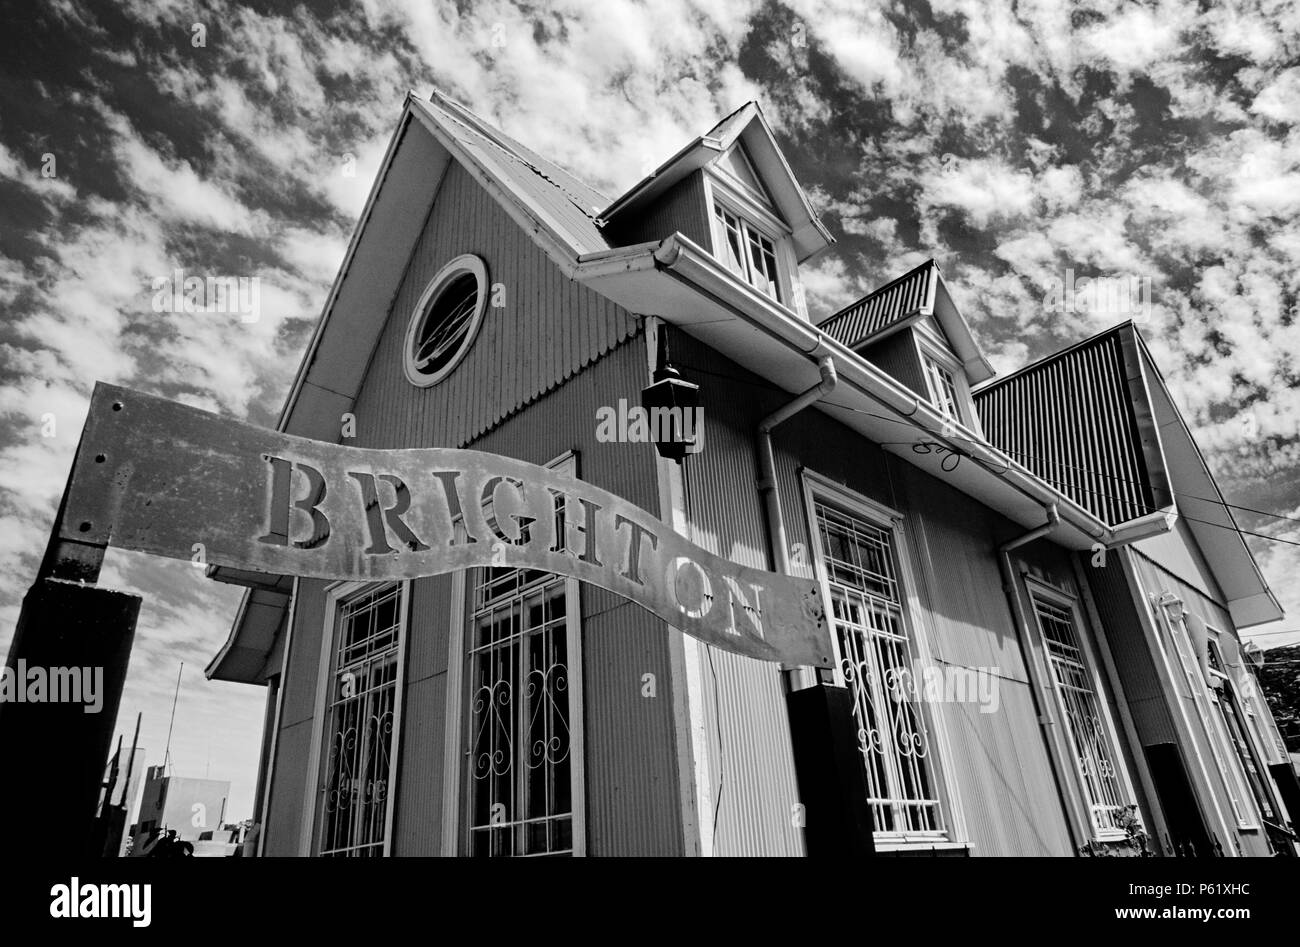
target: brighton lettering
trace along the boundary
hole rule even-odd
[[[199,545],[205,566],[281,576],[360,581],[413,579],[478,568],[518,568],[568,576],[631,600],[684,633],[739,654],[789,665],[830,666],[833,660],[820,588],[814,580],[742,565],[692,542],[635,503],[559,470],[487,452],[449,448],[375,450],[318,441],[271,431],[162,399],[98,384],[76,461],[63,529],[80,544],[110,545],[189,560]],[[698,436],[697,423],[682,424]]]

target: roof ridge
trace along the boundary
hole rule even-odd
[[[925,261],[886,283],[842,307],[817,324],[818,328],[823,329],[834,321],[848,314],[853,310],[911,277],[921,270],[932,265],[937,269],[937,264],[934,258],[930,258]]]
[[[436,91],[437,100],[432,97],[428,101],[451,119],[477,135],[506,156],[523,165],[556,188],[582,213],[599,226],[596,211],[586,205],[562,183],[520,154],[497,139],[498,135],[506,137],[505,133],[492,126],[461,103],[455,101]],[[600,192],[566,171],[578,183],[588,188],[598,196],[604,197]],[[468,121],[456,112],[464,112],[474,123]],[[538,158],[563,170],[538,154]],[[443,101],[455,107],[455,111],[443,105]],[[527,147],[520,143],[516,143],[521,147]]]
[[[1136,334],[1136,327],[1131,319],[1112,325],[1080,340],[1025,364],[1003,376],[991,379],[971,392],[973,398],[979,397],[992,389],[1023,375],[1041,368],[1073,352],[1098,341],[1113,333],[1118,333],[1126,327],[1133,327]]]

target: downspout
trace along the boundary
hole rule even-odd
[[[771,433],[776,427],[829,394],[837,386],[838,378],[831,356],[820,357],[818,364],[821,377],[820,381],[790,402],[768,415],[759,422],[757,434],[760,473],[757,486],[766,508],[775,571],[783,575],[789,575],[789,558],[783,513],[777,483]]]
[[[1078,839],[1074,820],[1071,816],[1072,808],[1067,795],[1051,735],[1047,729],[1055,724],[1049,717],[1043,704],[1043,684],[1028,649],[1030,627],[1022,606],[1012,564],[1011,555],[1013,551],[1050,534],[1060,522],[1059,510],[1054,502],[1046,508],[1047,520],[1045,524],[999,546],[997,559],[1002,574],[1003,588],[1011,608],[1014,621],[1018,629],[1017,640],[1022,660],[1030,680],[1033,709],[1041,729],[1059,799],[1075,849],[1084,843]]]

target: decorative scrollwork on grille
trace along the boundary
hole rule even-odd
[[[476,691],[472,699],[473,717],[480,722],[475,737],[473,755],[474,763],[473,774],[476,779],[504,775],[510,771],[513,760],[511,717],[513,713],[513,697],[511,685],[507,679],[482,684]]]
[[[532,770],[545,763],[558,764],[568,757],[570,746],[567,712],[567,700],[558,702],[555,695],[564,693],[567,688],[567,666],[557,662],[546,669],[533,669],[528,674],[526,692],[529,704],[533,708],[529,726],[531,742],[530,751],[526,764]],[[549,736],[546,731],[548,726],[553,729]]]

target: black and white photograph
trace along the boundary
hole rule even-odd
[[[358,3],[201,0],[5,0],[0,19],[0,655],[0,816],[17,888],[0,897],[7,918],[55,930],[191,932],[206,913],[293,932],[274,900],[309,900],[321,931],[423,916],[422,885],[466,911],[504,913],[506,884],[548,901],[681,873],[683,890],[720,884],[767,913],[843,897],[924,917],[951,885],[976,908],[1109,931],[1197,923],[1223,937],[1287,915],[1300,844],[1300,12],[1296,0],[362,0]],[[493,858],[604,859],[509,870]]]

